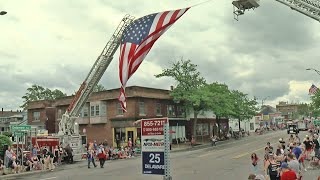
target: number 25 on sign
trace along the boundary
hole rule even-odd
[[[149,159],[149,163],[157,163],[157,164],[161,162],[160,155],[159,153],[150,153],[149,155],[150,161]]]

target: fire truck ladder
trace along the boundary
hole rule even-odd
[[[303,14],[320,22],[320,0],[275,0],[285,5],[290,7],[290,8],[299,12]]]
[[[135,18],[129,15],[126,15],[118,26],[111,38],[104,48],[102,52],[95,62],[84,82],[81,85],[74,98],[70,104],[67,110],[60,121],[59,126],[59,134],[70,135],[77,133],[75,129],[75,121],[81,110],[91,94],[93,90],[94,86],[96,86],[111,62],[116,51],[119,46],[122,35],[125,29]]]

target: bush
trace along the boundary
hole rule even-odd
[[[12,137],[12,132],[3,132],[2,135],[4,135],[8,137]]]
[[[0,135],[0,155],[3,156],[4,154],[3,149],[5,145],[12,146],[12,142],[10,138],[9,137],[4,135]]]

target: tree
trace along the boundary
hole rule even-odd
[[[218,83],[219,82],[215,82],[206,86],[208,94],[210,100],[209,107],[213,112],[216,116],[216,118],[218,126],[218,132],[220,138],[220,125],[219,120],[223,117],[228,117],[233,114],[233,101],[230,90],[229,90],[227,85]]]
[[[309,116],[310,110],[311,110],[311,106],[310,105],[306,103],[301,103],[303,104],[299,104],[298,109],[298,116],[306,117]]]
[[[233,90],[231,93],[231,95],[233,99],[233,108],[231,116],[238,119],[239,123],[239,129],[241,129],[240,122],[241,124],[241,121],[249,119],[253,117],[257,112],[258,108],[256,107],[257,103],[256,99],[255,98],[253,99],[248,98],[248,95],[241,92],[237,90]]]
[[[94,87],[93,92],[98,92],[106,90],[106,89],[102,84],[98,84]]]
[[[197,71],[197,65],[191,63],[190,59],[186,61],[182,59],[174,63],[171,68],[165,69],[159,74],[155,75],[156,78],[165,77],[170,77],[174,79],[178,84],[176,88],[169,94],[173,97],[174,101],[180,101],[184,106],[187,111],[193,110],[194,119],[193,126],[193,135],[196,135],[197,118],[200,112],[204,110],[208,109],[208,102],[209,100],[205,93],[207,93],[205,88],[202,88],[205,86],[206,82],[204,78],[200,76],[200,72]]]
[[[312,116],[315,117],[316,117],[320,116],[320,91],[318,90],[315,94],[311,95],[310,100],[311,98],[310,111],[311,113],[312,111]]]
[[[4,135],[8,137],[11,137],[12,136],[12,132],[6,131],[7,132],[3,132],[2,135]]]
[[[28,103],[28,102],[40,100],[52,100],[58,98],[60,98],[66,96],[66,94],[61,91],[57,89],[53,90],[48,89],[38,85],[35,85],[35,84],[28,88],[26,94],[21,98],[24,99],[24,104],[19,107],[24,108],[26,108]]]
[[[5,152],[3,152],[4,147],[5,145],[12,146],[12,142],[9,137],[4,135],[0,135],[0,150],[1,158],[3,156]]]

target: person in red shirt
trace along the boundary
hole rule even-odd
[[[295,172],[293,170],[289,169],[288,164],[284,162],[281,165],[281,176],[280,180],[298,180],[298,179]]]

